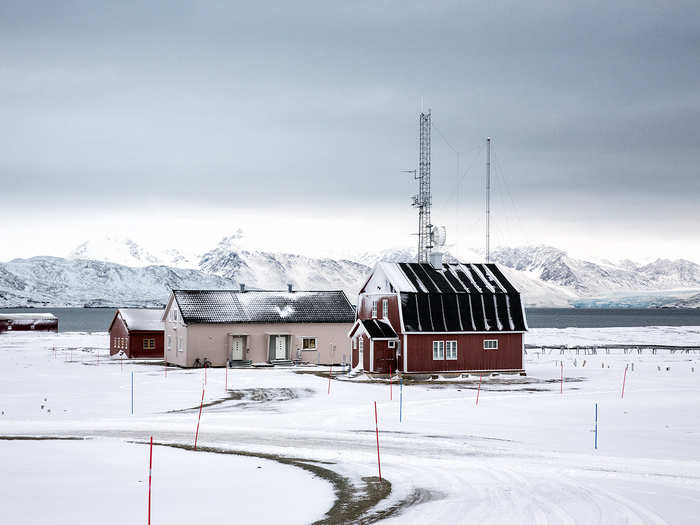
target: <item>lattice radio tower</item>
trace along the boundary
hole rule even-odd
[[[430,263],[430,255],[432,248],[431,199],[431,188],[430,184],[431,172],[431,113],[429,109],[427,113],[421,112],[419,120],[420,129],[419,150],[419,166],[415,177],[419,182],[419,193],[413,197],[413,206],[418,208],[419,212],[418,245],[417,262]]]

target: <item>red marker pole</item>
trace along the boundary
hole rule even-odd
[[[149,474],[148,497],[148,524],[151,525],[151,488],[152,466],[152,456],[153,442],[153,438],[151,435],[150,442],[150,447],[149,470]]]
[[[476,406],[478,406],[480,390],[483,374],[480,374],[480,380],[478,386],[476,401]]]
[[[332,365],[331,363],[329,372],[328,389],[328,395],[330,395],[331,382],[332,372]]]
[[[198,433],[199,429],[202,410],[205,391],[203,387],[202,395],[199,412],[197,425],[196,430],[194,445],[194,449],[195,451],[197,447]]]
[[[624,398],[625,385],[626,381],[626,376],[628,368],[629,365],[626,365],[624,372],[622,389],[621,396],[621,398]]]
[[[376,433],[377,453],[378,467],[379,477],[380,482],[382,478],[381,475],[380,451],[379,447],[378,428],[378,423],[377,408],[376,401],[374,402],[375,416],[375,425]]]

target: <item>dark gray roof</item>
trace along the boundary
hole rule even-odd
[[[441,269],[434,268],[431,264],[419,263],[396,263],[410,283],[411,288],[400,292],[404,327],[407,332],[475,332],[523,331],[527,330],[520,294],[495,264],[473,264],[459,263],[443,264]]]
[[[362,324],[370,338],[376,339],[387,338],[397,338],[397,335],[389,323],[383,320],[375,319],[366,319],[361,321]]]
[[[199,323],[352,323],[355,319],[355,311],[343,291],[248,291],[242,292],[238,290],[172,290],[183,319],[186,324]]]

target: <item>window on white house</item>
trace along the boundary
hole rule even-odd
[[[498,340],[484,340],[483,343],[483,349],[486,350],[497,350],[498,348]]]
[[[388,318],[389,308],[389,303],[388,299],[384,299],[382,300],[383,318]]]
[[[303,337],[302,340],[302,350],[316,350],[317,346],[317,341],[315,337]]]
[[[446,359],[449,360],[456,360],[457,358],[457,341],[447,341],[446,344]]]
[[[155,349],[155,339],[148,338],[150,339],[144,339],[143,342],[143,349],[146,350],[150,350]]]
[[[388,348],[394,349],[396,346],[396,341],[388,341]]]
[[[445,345],[444,341],[433,341],[433,360],[444,360],[444,355]]]
[[[182,352],[183,350],[183,341],[181,336],[178,336],[177,341],[177,350],[178,352]]]
[[[167,338],[167,351],[171,351],[172,349],[172,336],[168,335]]]
[[[377,318],[377,300],[373,300],[372,307],[372,318]]]
[[[359,352],[363,352],[364,341],[361,335],[358,340],[359,342]]]

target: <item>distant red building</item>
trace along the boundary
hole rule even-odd
[[[0,314],[0,332],[7,331],[58,331],[58,320],[55,315],[48,313],[19,313],[15,314]]]
[[[163,310],[157,309],[122,308],[117,311],[109,327],[110,341],[110,355],[116,355],[122,351],[127,358],[164,358],[164,332],[162,318]]]
[[[357,308],[357,319],[349,334],[352,341],[352,367],[360,366],[367,372],[388,373],[389,369],[413,373],[496,371],[521,371],[523,367],[523,334],[528,329],[520,295],[495,264],[441,264],[436,267],[427,263],[393,263],[381,262],[376,267],[360,291]]]

